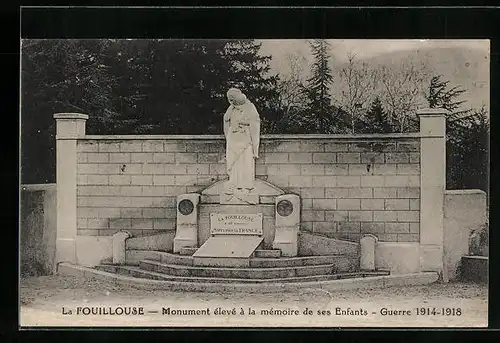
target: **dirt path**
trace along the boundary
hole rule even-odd
[[[232,294],[156,291],[149,291],[118,287],[95,280],[82,280],[70,277],[40,277],[21,280],[21,308],[20,323],[24,326],[181,326],[268,326],[365,327],[394,327],[398,326],[439,327],[454,327],[458,326],[477,327],[487,326],[487,286],[462,283],[441,284],[407,287],[394,287],[382,289],[341,291],[333,294],[320,289],[308,289],[298,293],[260,294]],[[138,311],[144,310],[145,315],[111,315],[102,313],[127,311],[133,306]],[[187,315],[177,314],[173,310],[198,310],[198,314]],[[383,308],[402,311],[398,315],[380,314]],[[429,309],[429,315],[417,315],[417,308]],[[84,314],[92,308],[97,311],[101,310],[101,315]],[[168,309],[171,314],[161,314]],[[304,313],[306,309],[313,311]]]

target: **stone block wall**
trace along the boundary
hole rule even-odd
[[[302,200],[301,229],[339,239],[358,241],[362,233],[371,233],[377,235],[381,241],[419,241],[420,156],[418,139],[391,141],[393,140],[359,139],[355,140],[304,141],[300,140],[284,142],[272,141],[265,144],[265,157],[264,166],[268,181],[288,191],[299,194]]]
[[[481,190],[448,190],[445,192],[444,205],[444,256],[445,270],[450,280],[457,279],[460,274],[459,269],[462,257],[469,254],[469,238],[472,231],[480,228],[487,223],[488,212],[487,211],[487,197],[485,192]]]
[[[420,194],[420,138],[411,135],[370,135],[343,137],[317,135],[297,136],[265,136],[261,138],[260,156],[256,163],[256,176],[290,192],[299,194],[302,199],[302,230],[321,234],[331,237],[356,241],[365,233],[372,233],[382,241],[401,242],[419,242]],[[222,136],[134,136],[86,136],[77,140],[77,233],[81,236],[109,236],[124,228],[135,235],[145,235],[175,229],[175,208],[176,196],[183,193],[200,191],[217,180],[226,178],[225,161],[225,142]]]
[[[195,191],[219,179],[213,168],[217,166],[219,153],[205,154],[206,149],[196,152],[201,146],[184,141],[144,140],[79,140],[77,146],[77,156],[78,235],[111,235],[122,229],[128,230],[135,235],[151,234],[167,230],[175,230],[176,206],[176,196],[188,192]]]

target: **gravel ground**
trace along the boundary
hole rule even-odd
[[[392,287],[383,289],[353,290],[331,293],[324,290],[312,288],[296,292],[284,292],[277,294],[251,294],[237,293],[231,294],[188,292],[150,291],[115,286],[95,279],[82,279],[71,277],[48,276],[22,279],[20,285],[20,326],[147,326],[174,327],[185,326],[206,326],[251,327],[255,326],[278,327],[282,326],[347,327],[487,327],[487,285],[467,283],[432,284],[424,286]],[[142,307],[145,315],[113,315],[107,314],[85,315],[86,307],[102,308],[106,311],[120,312],[135,306],[138,312]],[[201,310],[198,315],[162,314],[162,309],[174,310]],[[405,313],[382,315],[383,308],[390,310],[409,311]],[[417,315],[417,308],[429,309],[429,314]],[[216,313],[217,308],[228,311],[222,314]],[[265,313],[261,310],[282,312]],[[159,311],[154,314],[147,311]],[[306,309],[312,312],[304,313]]]

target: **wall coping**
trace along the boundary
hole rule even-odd
[[[382,140],[407,139],[415,139],[436,136],[427,136],[417,132],[415,133],[399,133],[377,134],[294,134],[275,134],[261,135],[261,140],[330,140],[373,140],[377,139]],[[152,140],[223,140],[225,139],[224,135],[87,135],[77,139],[82,140]]]
[[[426,109],[421,109],[417,110],[417,115],[421,117],[443,117],[450,113],[449,111],[443,108],[424,108]]]
[[[486,195],[486,192],[482,191],[484,190],[476,189],[459,189],[457,190],[445,190],[445,195],[456,195],[475,194],[479,194]]]
[[[22,184],[21,186],[21,190],[26,191],[31,191],[50,190],[55,190],[57,185],[56,183],[52,183],[48,184]]]
[[[54,119],[59,120],[59,119],[72,120],[77,119],[84,120],[88,120],[89,116],[85,114],[75,113],[57,113],[53,115]]]
[[[486,260],[489,260],[489,257],[487,256],[470,255],[463,255],[465,256],[462,256],[462,258],[469,259]]]

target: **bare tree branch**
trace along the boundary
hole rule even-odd
[[[339,76],[336,85],[334,100],[337,105],[345,111],[350,114],[351,133],[355,133],[355,123],[361,120],[362,112],[366,109],[373,98],[374,92],[376,85],[376,71],[370,68],[364,63],[360,63],[357,58],[356,54],[348,53],[346,57],[347,61],[347,65],[339,70]]]

